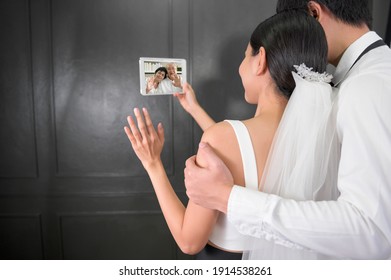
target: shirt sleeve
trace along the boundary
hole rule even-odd
[[[391,89],[375,77],[371,80],[366,76],[365,80],[359,78],[346,85],[345,92],[350,93],[340,99],[337,127],[341,143],[341,158],[338,176],[338,188],[341,194],[337,201],[296,201],[235,186],[232,190],[229,200],[227,214],[228,218],[242,234],[260,238],[270,237],[280,244],[300,246],[313,250],[319,253],[339,258],[358,259],[385,259],[391,256],[391,174],[390,170],[391,160]]]

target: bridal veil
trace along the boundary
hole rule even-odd
[[[337,139],[335,115],[333,111],[337,108],[333,106],[337,93],[329,84],[331,80],[331,75],[324,73],[316,73],[303,64],[295,67],[298,73],[292,72],[296,85],[295,89],[290,98],[274,138],[273,142],[260,184],[260,191],[299,201],[312,200],[318,201],[323,200],[334,200],[338,197],[337,182],[337,172],[340,152]],[[291,243],[278,233],[271,230],[264,234],[263,238],[255,238],[249,237],[249,250],[243,253],[243,259],[310,259],[327,258],[297,244]]]

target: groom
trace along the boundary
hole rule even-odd
[[[324,29],[328,41],[329,51],[328,58],[330,63],[336,66],[333,83],[339,90],[336,117],[336,124],[341,151],[338,176],[338,188],[341,196],[335,201],[297,201],[285,199],[278,196],[255,191],[234,185],[230,171],[206,143],[201,143],[199,148],[208,160],[208,168],[198,168],[194,155],[186,161],[185,180],[188,196],[194,202],[204,207],[218,210],[227,214],[228,219],[243,234],[259,238],[265,235],[277,235],[290,243],[294,243],[333,258],[364,259],[385,259],[391,257],[391,109],[391,51],[375,32],[369,31],[372,23],[367,0],[279,0],[277,4],[277,12],[292,9],[304,9],[317,19]]]

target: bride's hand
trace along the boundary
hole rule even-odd
[[[145,122],[138,108],[135,108],[134,111],[137,121],[137,127],[132,117],[128,116],[127,120],[128,120],[129,127],[125,126],[124,129],[131,143],[133,149],[145,168],[147,170],[157,164],[161,161],[160,157],[161,153],[164,143],[164,131],[163,127],[161,123],[158,124],[156,131],[153,125],[149,114],[147,109],[143,108],[143,113],[145,120]]]
[[[184,109],[186,111],[190,114],[192,115],[192,114],[197,107],[199,107],[199,104],[196,98],[195,93],[190,84],[186,83],[184,83],[183,88],[183,93],[175,93],[174,95],[178,100]]]

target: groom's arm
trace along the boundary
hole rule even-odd
[[[390,236],[387,232],[389,220],[379,221],[373,216],[372,209],[380,206],[378,215],[389,215],[391,208],[387,202],[382,203],[377,196],[370,195],[364,196],[361,200],[353,202],[355,195],[353,190],[352,198],[344,192],[343,186],[347,184],[346,189],[351,186],[349,178],[341,178],[342,190],[342,197],[337,201],[306,201],[302,202],[291,200],[233,185],[230,179],[230,174],[208,145],[201,145],[199,152],[206,154],[205,158],[209,161],[208,169],[199,169],[191,158],[187,163],[185,172],[187,193],[192,201],[204,207],[220,210],[228,214],[228,218],[237,228],[241,233],[255,237],[262,238],[266,235],[271,236],[281,244],[291,244],[297,247],[305,247],[321,253],[339,258],[362,259],[379,259],[388,258],[391,253]],[[376,193],[379,186],[375,186],[372,190]],[[352,193],[351,189],[346,193]]]
[[[319,253],[343,259],[382,259],[389,258],[391,253],[391,246],[383,231],[377,226],[375,222],[362,211],[350,203],[341,199],[337,201],[298,201],[286,199],[273,195],[235,186],[232,190],[228,206],[228,218],[242,234],[259,238],[268,237],[281,245],[308,248]]]

